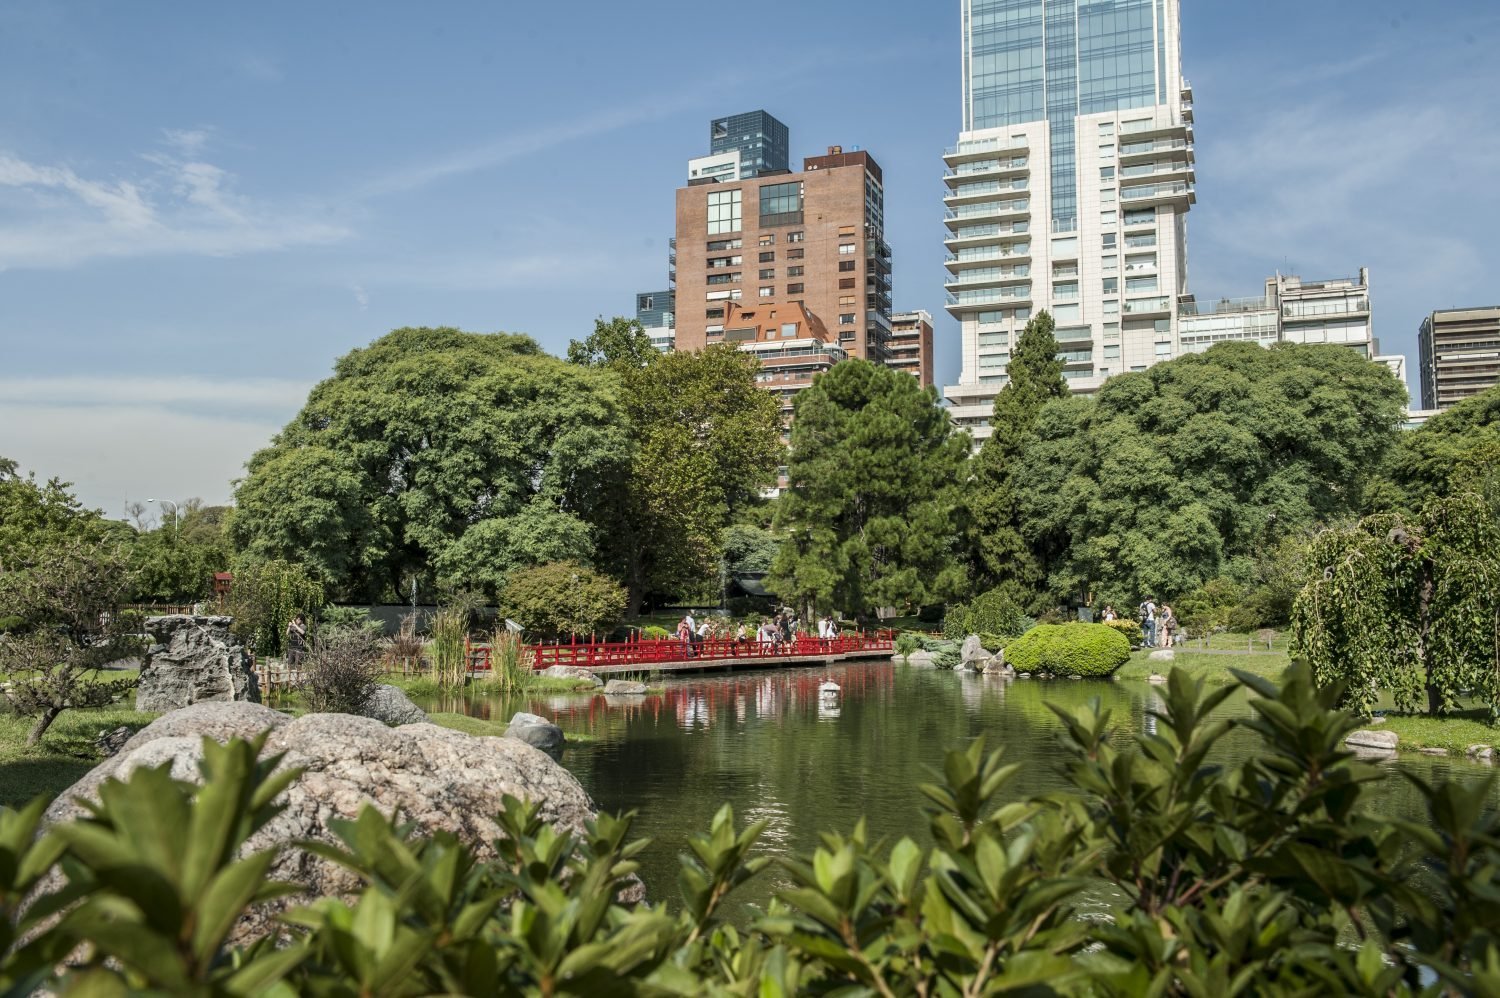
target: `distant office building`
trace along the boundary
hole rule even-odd
[[[719,181],[743,180],[765,175],[789,172],[789,131],[783,123],[764,111],[755,111],[714,120],[710,126],[710,154],[689,161],[689,182],[706,180]]]
[[[825,328],[841,354],[885,363],[891,331],[891,255],[884,238],[883,175],[877,162],[866,152],[845,152],[835,145],[825,155],[805,159],[802,172],[764,175],[742,180],[695,179],[676,193],[677,304],[676,339],[678,349],[696,350],[712,343],[732,341],[727,332],[746,308],[755,311],[759,329],[801,323]]]
[[[895,313],[891,317],[892,330],[888,343],[888,366],[912,373],[923,387],[933,384],[933,328],[931,314],[922,310]]]
[[[663,352],[671,352],[675,347],[675,290],[669,289],[660,291],[641,292],[636,295],[636,318],[644,328],[654,347]]]
[[[1177,301],[1187,290],[1186,215],[1195,201],[1193,94],[1180,72],[1180,0],[962,0],[962,127],[957,144],[946,152],[947,310],[960,322],[962,343],[961,383],[944,389],[957,423],[987,438],[994,395],[1005,385],[1011,346],[1033,314],[1046,308],[1054,317],[1068,381],[1075,391],[1092,391],[1110,374],[1165,359],[1176,353]]]
[[[1445,410],[1467,398],[1500,384],[1500,306],[1437,310],[1424,319],[1419,331],[1421,401],[1424,410]]]

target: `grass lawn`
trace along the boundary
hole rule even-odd
[[[1229,684],[1235,681],[1230,669],[1237,669],[1275,680],[1290,666],[1290,660],[1284,651],[1280,652],[1234,655],[1195,652],[1178,649],[1172,662],[1148,661],[1148,651],[1133,652],[1131,660],[1115,673],[1120,680],[1146,680],[1153,674],[1167,675],[1173,669],[1185,671],[1196,678],[1202,677],[1211,683]]]
[[[1500,728],[1490,724],[1488,709],[1479,708],[1443,717],[1389,714],[1385,715],[1385,722],[1373,729],[1394,731],[1399,737],[1398,751],[1419,751],[1424,748],[1446,749],[1450,755],[1464,756],[1469,746],[1480,745],[1500,747]]]
[[[387,674],[380,677],[380,683],[400,688],[410,696],[435,697],[450,692],[428,676],[416,675]],[[594,687],[586,680],[567,679],[533,674],[521,693],[533,694],[561,694],[590,691]],[[502,694],[510,692],[496,688],[484,677],[468,680],[464,688],[465,692]]]
[[[102,759],[93,741],[99,733],[124,725],[139,730],[158,715],[134,711],[132,701],[105,708],[89,708],[64,711],[51,725],[38,746],[29,748],[24,743],[35,719],[0,713],[0,806],[17,807],[38,796],[54,797],[69,787]]]

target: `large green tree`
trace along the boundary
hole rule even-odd
[[[648,594],[673,594],[717,586],[720,533],[738,510],[758,501],[761,490],[774,482],[783,451],[777,401],[756,384],[757,360],[727,343],[693,353],[650,354],[640,357],[630,352],[606,365],[623,382],[622,404],[636,448],[625,488],[616,492],[609,529],[601,535],[600,559],[625,579],[631,615],[638,614]]]
[[[21,476],[16,461],[0,457],[0,572],[14,571],[30,564],[42,554],[63,543],[76,540],[93,542],[108,537],[121,541],[129,532],[124,523],[105,520],[101,511],[86,508],[70,490],[72,484],[55,478],[40,483],[33,474]]]
[[[192,602],[209,597],[213,591],[212,576],[217,572],[230,569],[231,546],[224,530],[230,507],[206,506],[199,500],[189,500],[180,505],[181,516],[174,522],[170,520],[137,534],[130,547],[130,562],[133,572],[135,599],[149,602]]]
[[[859,359],[838,364],[796,397],[787,491],[779,500],[775,524],[785,540],[772,569],[771,588],[787,600],[853,613],[946,600],[964,591],[966,576],[958,553],[961,517],[960,484],[968,457],[969,437],[955,432],[947,412],[939,406],[935,388],[924,388],[904,373]]]
[[[533,340],[519,335],[466,333],[453,328],[403,328],[339,359],[333,376],[315,387],[301,413],[249,462],[247,477],[239,483],[231,531],[236,544],[252,556],[301,562],[328,584],[331,594],[362,599],[392,598],[413,575],[431,587],[440,558],[475,526],[494,519],[568,517],[592,532],[600,529],[629,466],[630,441],[619,406],[619,382],[610,373],[567,364],[544,354]]]
[[[570,363],[595,367],[646,367],[662,356],[652,344],[641,323],[637,320],[620,317],[608,319],[596,318],[594,332],[583,340],[571,340],[565,357]]]
[[[1430,418],[1422,427],[1400,435],[1387,460],[1385,475],[1392,488],[1371,496],[1368,506],[1373,510],[1397,506],[1415,509],[1428,499],[1467,489],[1485,496],[1500,510],[1500,386],[1482,393]]]
[[[1091,593],[1118,606],[1145,594],[1174,599],[1221,575],[1243,582],[1253,579],[1255,557],[1288,536],[1298,536],[1360,509],[1366,486],[1395,437],[1406,395],[1386,368],[1340,346],[1225,344],[1108,381],[1094,399],[1063,399],[1047,404],[1037,418],[1036,441],[1028,447],[1014,477],[1024,531],[1031,548],[1049,570],[1048,587],[1054,599],[1082,598]]]
[[[981,589],[997,588],[1022,606],[1034,604],[1045,581],[1045,571],[1023,534],[1015,477],[1025,452],[1035,438],[1036,420],[1045,403],[1069,395],[1054,333],[1055,324],[1049,312],[1042,311],[1030,320],[1015,342],[1007,369],[1008,381],[996,397],[991,420],[992,435],[984,441],[972,463],[972,481],[965,497],[969,515],[969,544],[976,582]]]

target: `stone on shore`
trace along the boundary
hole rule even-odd
[[[1151,651],[1148,655],[1148,661],[1160,662],[1163,661],[1170,662],[1175,660],[1175,652],[1171,649],[1158,649]]]
[[[231,617],[219,616],[170,615],[146,618],[145,628],[153,643],[143,659],[136,695],[136,709],[147,712],[166,712],[202,702],[260,701],[260,693],[250,654],[230,631]]]
[[[517,712],[511,719],[505,733],[506,738],[521,741],[550,755],[556,755],[561,749],[565,741],[564,734],[561,728],[541,716],[525,712]]]
[[[605,685],[602,679],[591,671],[579,667],[571,666],[556,665],[541,671],[537,674],[550,678],[570,680],[587,681],[594,687],[599,687]]]
[[[281,796],[286,808],[247,841],[249,852],[284,846],[267,877],[298,884],[304,893],[259,907],[241,918],[231,941],[242,945],[276,930],[275,914],[319,897],[349,898],[361,888],[359,879],[341,867],[294,846],[301,839],[335,843],[330,821],[354,818],[367,802],[418,827],[418,835],[448,831],[469,846],[481,861],[495,857],[491,842],[502,833],[494,820],[506,794],[539,803],[543,819],[565,831],[580,833],[597,808],[571,774],[545,754],[513,738],[477,737],[424,723],[391,728],[373,719],[341,714],[311,714],[295,718],[252,703],[208,702],[169,712],[133,736],[116,756],[102,762],[54,801],[45,814],[49,823],[71,820],[87,813],[77,798],[96,800],[99,785],[109,777],[124,779],[137,768],[169,764],[174,778],[199,782],[203,737],[222,742],[235,737],[249,738],[269,729],[264,754],[285,753],[280,766],[303,771]],[[640,900],[640,892],[621,900]]]
[[[361,716],[372,718],[388,725],[395,726],[427,722],[427,714],[412,702],[404,691],[397,687],[382,684],[377,686],[360,711]]]
[[[1469,746],[1465,753],[1470,757],[1480,761],[1488,762],[1494,760],[1495,753],[1492,746],[1480,744]]]
[[[625,680],[612,679],[605,683],[603,691],[605,695],[645,695],[648,691],[647,686],[643,683]]]
[[[1395,751],[1399,743],[1399,737],[1395,731],[1362,729],[1352,733],[1346,738],[1345,743],[1348,747],[1379,750],[1384,751]]]
[[[980,637],[974,634],[969,634],[963,641],[960,652],[961,667],[965,670],[972,671],[980,671],[983,667],[983,663],[990,658],[990,653],[984,649]]]

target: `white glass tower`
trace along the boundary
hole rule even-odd
[[[1178,296],[1187,292],[1185,215],[1195,199],[1191,89],[1180,73],[1179,0],[962,0],[963,126],[957,145],[946,152],[947,310],[961,323],[963,356],[960,384],[944,388],[956,421],[986,438],[994,396],[1005,384],[1010,347],[1035,310],[1053,313],[1067,377],[1076,391],[1092,391],[1109,375],[1140,369],[1177,354]]]

